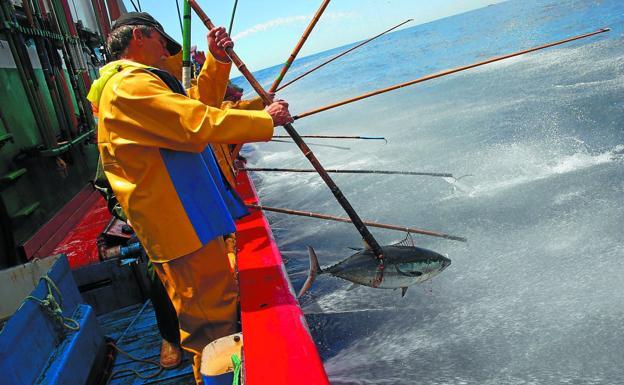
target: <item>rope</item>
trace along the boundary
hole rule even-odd
[[[233,354],[231,357],[232,362],[234,366],[233,379],[232,385],[236,385],[240,384],[240,378],[241,368],[242,366],[241,361],[237,354]]]
[[[42,299],[30,295],[26,297],[26,300],[31,300],[39,304],[39,305],[50,318],[62,327],[71,331],[76,331],[80,329],[79,323],[73,318],[63,316],[62,312],[63,302],[61,293],[57,286],[49,276],[45,275],[39,279],[46,282],[48,294]],[[52,291],[53,288],[59,298],[58,302]]]
[[[135,362],[140,362],[149,364],[154,366],[158,368],[154,373],[147,375],[142,375],[139,371],[132,369],[123,369],[113,372],[109,378],[108,383],[121,373],[132,373],[136,376],[144,380],[150,379],[154,378],[158,376],[164,371],[164,367],[160,363],[153,360],[149,360],[145,359],[137,358],[128,353],[120,348],[113,342],[109,342],[108,345],[123,355],[127,357],[131,360]]]

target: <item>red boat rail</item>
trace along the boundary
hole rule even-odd
[[[315,385],[329,384],[323,365],[289,280],[280,254],[267,221],[261,211],[253,211],[250,215],[237,222],[238,265],[244,342],[245,383],[253,385],[266,384],[278,385],[282,384]],[[246,204],[258,204],[258,198],[255,189],[246,172],[240,172],[237,179],[238,183],[237,190]]]

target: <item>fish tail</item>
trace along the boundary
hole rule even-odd
[[[311,246],[308,246],[308,251],[310,263],[310,267],[309,271],[308,276],[297,297],[297,298],[301,298],[310,288],[315,279],[318,274],[323,273],[319,266],[318,259],[314,250]]]

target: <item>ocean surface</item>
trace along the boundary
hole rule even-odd
[[[423,236],[413,236],[417,245],[438,251],[452,259],[452,265],[434,280],[411,288],[403,299],[398,291],[359,288],[347,291],[351,283],[322,274],[302,302],[332,384],[624,384],[624,0],[510,1],[392,33],[352,53],[285,89],[278,96],[289,101],[294,114],[449,68],[608,27],[611,32],[423,83],[302,119],[294,124],[301,134],[382,135],[389,141],[308,140],[324,167],[447,172],[464,177],[457,183],[439,178],[390,175],[334,175],[334,179],[362,218],[468,236],[468,244]],[[322,265],[331,264],[353,253],[349,247],[361,247],[361,240],[353,225],[268,213],[295,290],[300,288],[308,271],[307,244],[315,248]],[[344,215],[328,188],[316,174],[255,173],[255,178],[264,205]],[[273,142],[245,146],[250,167],[311,167],[294,144]],[[347,48],[343,47],[297,60],[287,76],[287,80]],[[370,229],[382,245],[399,241],[405,234],[388,230]],[[280,67],[258,71],[257,76],[268,88]],[[372,24],[371,35],[390,27]]]

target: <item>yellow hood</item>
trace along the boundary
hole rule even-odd
[[[118,60],[109,63],[99,69],[100,77],[93,82],[89,92],[87,98],[97,110],[103,90],[109,80],[116,74],[127,68],[151,68],[151,67],[135,62],[128,60]]]

